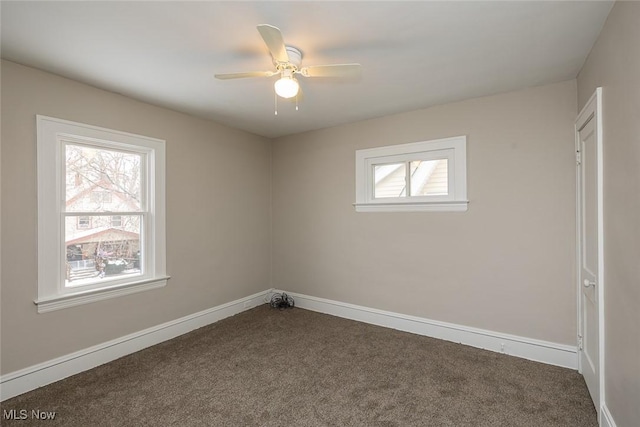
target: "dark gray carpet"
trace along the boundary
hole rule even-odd
[[[298,309],[280,311],[265,305],[99,367],[6,401],[1,409],[56,411],[55,420],[2,421],[2,425],[123,426],[502,426],[550,427],[555,426],[597,427],[596,414],[582,377],[574,371],[456,344]]]

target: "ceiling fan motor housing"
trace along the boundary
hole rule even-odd
[[[294,47],[290,46],[286,46],[286,51],[289,59],[289,63],[294,66],[297,68],[295,69],[300,69],[301,62],[302,58],[302,52],[298,49]]]

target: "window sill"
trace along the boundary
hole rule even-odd
[[[404,203],[353,203],[357,212],[424,212],[428,211],[445,212],[464,212],[468,210],[468,201],[448,201],[446,202],[426,202]]]
[[[167,283],[169,276],[162,276],[149,279],[108,287],[63,294],[36,300],[34,302],[37,306],[38,313],[43,313],[80,305],[99,301],[148,290],[164,287]]]

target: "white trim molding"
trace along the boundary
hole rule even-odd
[[[445,340],[544,363],[573,369],[577,369],[577,347],[486,330],[376,309],[285,291],[294,298],[296,307],[381,326],[421,335]]]
[[[159,343],[163,342],[265,303],[274,292],[283,292],[270,289],[137,332],[14,372],[4,375],[0,379],[0,402],[5,400],[101,365]],[[575,369],[577,368],[577,351],[576,347],[485,330],[365,307],[301,294],[286,292],[294,298],[296,307],[403,331],[459,343],[549,364]],[[607,416],[610,421],[608,427],[616,427],[607,409],[603,408],[603,417]]]
[[[357,212],[396,212],[400,211],[407,212],[443,211],[450,212],[464,212],[468,210],[468,201],[456,201],[454,202],[440,202],[418,203],[387,203],[383,204],[377,203],[355,203],[353,204]]]
[[[600,427],[617,427],[612,415],[606,404],[603,404],[601,408],[600,415]]]
[[[33,302],[38,306],[38,313],[43,313],[94,302],[148,290],[159,288],[166,286],[169,276],[146,280],[132,282],[116,286],[99,288],[94,290],[82,291],[75,293],[64,294],[60,296],[51,297],[44,299],[38,299]]]
[[[48,361],[4,375],[0,379],[0,402],[5,400],[109,362],[119,358],[176,337],[252,308],[264,303],[269,290],[264,291],[199,312],[103,343]]]

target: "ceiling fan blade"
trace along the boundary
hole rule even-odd
[[[361,73],[361,65],[356,63],[344,64],[324,65],[303,67],[298,73],[306,77],[358,77]]]
[[[278,73],[269,71],[253,71],[255,72],[233,73],[219,74],[215,74],[215,78],[224,80],[227,79],[248,78],[249,77],[270,77]]]
[[[281,32],[278,28],[267,24],[261,24],[256,27],[260,33],[272,56],[276,62],[289,62],[289,59]]]

